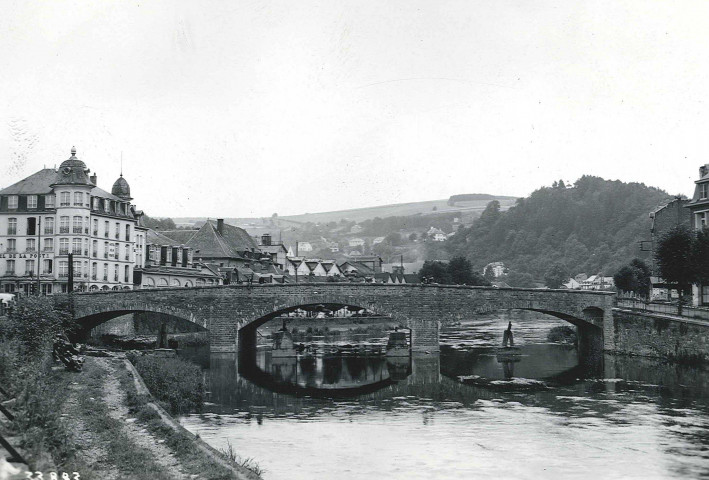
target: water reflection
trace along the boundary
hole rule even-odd
[[[255,458],[266,471],[268,480],[325,478],[354,479],[370,477],[403,478],[698,478],[709,474],[709,371],[645,359],[609,356],[580,362],[573,346],[547,344],[544,333],[529,326],[517,326],[515,339],[520,348],[514,355],[500,354],[496,347],[500,337],[478,323],[444,330],[442,355],[415,357],[404,365],[382,358],[274,359],[263,353],[249,365],[228,354],[212,355],[196,352],[191,356],[203,364],[210,402],[203,414],[181,418],[183,425],[219,449],[229,440],[242,456]],[[460,377],[481,376],[497,382],[523,378],[543,381],[549,388],[537,391],[502,391],[461,383]]]

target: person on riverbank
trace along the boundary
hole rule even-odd
[[[503,347],[507,347],[508,345],[508,341],[510,347],[514,346],[514,343],[512,329],[512,325],[510,321],[508,324],[508,328],[504,331],[503,338]]]

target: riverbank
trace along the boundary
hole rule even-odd
[[[174,419],[152,401],[151,397],[134,368],[126,359],[119,355],[115,357],[87,357],[83,372],[74,375],[74,379],[68,386],[67,397],[62,407],[62,415],[71,432],[76,448],[75,458],[81,478],[112,479],[130,478],[135,479],[226,479],[253,480],[261,478],[253,472],[232,462],[178,425]]]

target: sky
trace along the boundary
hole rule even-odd
[[[295,214],[445,198],[462,192],[522,196],[559,179],[572,182],[585,174],[642,183],[691,196],[700,164],[709,163],[709,66],[709,2],[703,1],[423,1],[146,1],[0,1],[0,187],[7,186],[46,166],[53,167],[69,157],[72,145],[98,179],[99,187],[109,190],[122,168],[137,206],[152,216],[246,217]]]

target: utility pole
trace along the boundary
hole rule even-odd
[[[37,239],[37,245],[36,249],[37,255],[37,296],[41,296],[40,266],[41,260],[41,254],[40,256],[41,248],[41,216],[38,216]]]
[[[68,253],[68,294],[72,294],[74,288],[73,287],[74,276],[73,265],[73,253]]]

